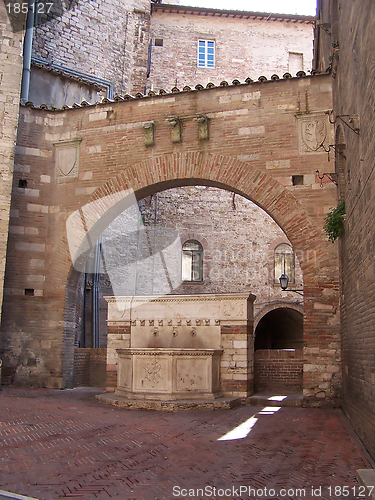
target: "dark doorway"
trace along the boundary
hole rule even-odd
[[[255,350],[264,349],[303,349],[303,315],[298,311],[286,307],[273,310],[266,314],[259,322],[255,331]]]

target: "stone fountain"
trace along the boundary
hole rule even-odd
[[[115,391],[116,397],[132,400],[170,401],[191,400],[212,400],[223,396],[228,397],[244,398],[252,394],[253,380],[253,310],[254,294],[230,294],[170,295],[161,297],[147,296],[119,297],[106,297],[108,305],[107,391]]]

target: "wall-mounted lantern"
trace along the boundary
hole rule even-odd
[[[280,284],[282,291],[288,291],[298,293],[298,294],[303,296],[303,289],[298,290],[296,289],[288,289],[289,278],[286,274],[282,274],[279,279]]]

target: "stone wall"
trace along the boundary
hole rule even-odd
[[[1,307],[3,300],[3,289],[9,221],[9,212],[11,199],[14,155],[14,145],[16,140],[22,67],[22,40],[23,32],[13,32],[7,14],[4,3],[1,3],[0,8],[0,119],[0,175],[1,179],[0,186],[0,305],[0,320],[1,318]]]
[[[242,81],[249,77],[255,80],[262,74],[269,78],[275,73],[281,76],[288,71],[294,75],[300,70],[307,71],[311,70],[313,38],[313,19],[295,16],[261,16],[231,13],[227,15],[219,11],[181,7],[175,8],[161,4],[155,4],[152,9],[151,24],[152,64],[147,86],[157,91],[161,88],[171,90],[174,86],[181,87],[188,85],[194,87],[198,82],[205,86],[209,81],[217,85],[224,80],[230,82],[235,78]],[[198,39],[214,40],[215,44],[215,66],[211,68],[199,68],[197,63]]]
[[[206,84],[210,81],[218,85],[223,80],[231,81],[235,78],[242,80],[250,76],[255,79],[262,75],[269,77],[276,72],[281,76],[286,72],[291,72],[294,76],[298,70],[310,71],[312,58],[312,40],[313,18],[304,16],[287,16],[225,15],[219,10],[215,10],[195,9],[152,4],[152,14],[149,0],[99,1],[94,3],[85,0],[73,4],[70,10],[63,10],[58,18],[41,17],[35,31],[33,54],[48,62],[60,65],[112,81],[117,94],[144,92],[151,89],[158,91],[162,88],[170,90],[175,86]],[[199,38],[215,40],[216,46],[215,69],[197,68],[197,42]]]
[[[375,459],[375,338],[374,334],[375,322],[374,284],[375,268],[375,244],[374,240],[375,218],[374,192],[375,188],[374,169],[375,145],[374,141],[375,121],[374,117],[375,95],[375,68],[373,47],[375,40],[375,12],[372,0],[357,2],[342,0],[338,2],[320,2],[322,13],[327,12],[332,16],[321,20],[338,26],[339,51],[335,52],[333,61],[334,115],[336,119],[336,140],[340,152],[336,157],[337,174],[342,167],[344,175],[343,194],[346,205],[345,235],[341,240],[341,289],[342,311],[343,384],[343,407],[355,429],[371,454]],[[326,47],[321,48],[323,52],[334,51],[327,36]]]
[[[251,201],[227,191],[207,186],[190,186],[166,190],[139,202],[140,209],[135,205],[117,217],[105,230],[102,237],[102,246],[106,269],[115,294],[150,295],[212,293],[234,293],[250,291],[256,295],[255,310],[257,315],[269,303],[296,302],[296,296],[281,291],[274,267],[274,250],[280,243],[290,243],[282,230],[270,216]],[[183,243],[190,239],[195,239],[203,245],[203,280],[195,283],[181,282],[181,251]],[[297,255],[295,261],[295,286],[301,288],[303,284],[302,272]],[[164,254],[164,262],[160,252]]]
[[[143,92],[146,75],[149,33],[150,11],[150,0],[128,0],[124,2],[120,0],[107,1],[101,0],[94,2],[84,0],[76,3],[73,9],[64,11],[61,17],[49,20],[36,28],[33,49],[33,55],[53,63],[58,64],[114,82],[115,93],[132,93]]]

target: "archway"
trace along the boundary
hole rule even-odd
[[[303,349],[303,313],[285,306],[273,310],[265,314],[258,323],[255,332],[255,350],[264,349]]]
[[[328,320],[332,317],[334,295],[324,295],[323,290],[332,287],[333,273],[332,260],[320,228],[315,226],[302,203],[278,182],[264,172],[247,163],[226,156],[196,153],[180,153],[154,158],[125,169],[96,190],[89,201],[92,211],[90,215],[90,206],[86,213],[85,229],[81,234],[81,239],[77,247],[89,236],[94,240],[95,235],[99,235],[102,229],[101,225],[104,219],[111,220],[124,209],[124,193],[134,190],[135,197],[139,199],[171,187],[193,185],[201,185],[219,187],[239,194],[253,201],[270,215],[285,232],[299,256],[304,276],[305,296],[305,340],[308,347],[321,346],[321,333],[325,332],[330,337],[337,333]],[[72,363],[74,348],[74,312],[69,306],[65,308],[64,361],[63,386],[71,386],[72,371],[68,368]],[[317,386],[317,381],[309,375],[307,387]],[[110,206],[106,201],[111,195],[115,201]],[[303,258],[311,254],[313,248],[313,259]]]
[[[255,330],[254,376],[255,392],[269,391],[301,392],[302,388],[303,374],[303,316],[301,312],[284,305],[268,312],[260,319]]]

